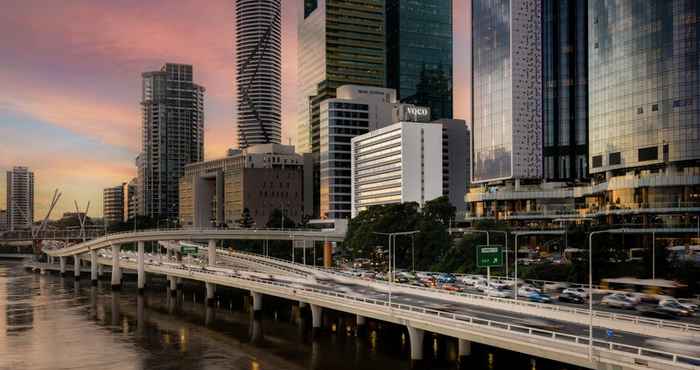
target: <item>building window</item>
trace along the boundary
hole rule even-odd
[[[616,152],[614,153],[610,153],[609,156],[609,165],[617,165],[621,164],[621,154],[620,152]]]
[[[602,155],[592,156],[592,166],[593,168],[597,168],[602,167]]]
[[[641,162],[646,161],[657,160],[658,158],[658,147],[654,146],[655,147],[641,148],[638,151],[638,160]]]

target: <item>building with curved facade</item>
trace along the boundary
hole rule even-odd
[[[244,148],[256,144],[281,143],[281,0],[236,0],[236,45],[237,121],[239,147]]]

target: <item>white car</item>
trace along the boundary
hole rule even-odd
[[[476,288],[479,292],[483,292],[488,288],[486,280],[479,280],[474,284],[474,288]]]
[[[698,310],[698,305],[692,301],[687,299],[683,299],[667,298],[666,301],[671,301],[676,303],[688,310],[692,312],[694,312]]]
[[[576,295],[582,298],[587,298],[588,294],[587,290],[582,288],[568,288],[563,290],[563,293],[567,293]]]
[[[460,281],[465,284],[471,286],[473,286],[482,279],[481,277],[472,275],[467,275],[459,278]]]
[[[484,293],[488,296],[504,298],[510,297],[512,293],[506,290],[492,287],[484,289]]]
[[[490,286],[497,289],[502,289],[506,288],[510,285],[509,283],[502,280],[493,280],[490,282]]]
[[[637,293],[629,292],[622,292],[626,299],[636,305],[640,304],[642,300],[642,298],[641,294]]]
[[[518,290],[518,296],[524,297],[528,297],[533,293],[539,293],[541,292],[537,289],[533,287],[529,286],[521,286]]]

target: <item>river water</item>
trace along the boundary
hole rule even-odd
[[[79,282],[53,274],[42,275],[24,270],[19,262],[0,260],[0,369],[174,369],[295,370],[300,369],[323,370],[388,370],[411,369],[410,349],[406,335],[400,327],[380,322],[369,321],[366,332],[356,336],[353,316],[326,311],[321,333],[311,333],[309,315],[289,302],[265,296],[263,317],[254,319],[250,311],[250,300],[245,291],[222,289],[217,290],[217,306],[209,309],[203,302],[203,285],[187,284],[174,298],[167,292],[165,280],[152,279],[145,294],[137,295],[134,281],[127,281],[121,292],[112,292],[107,281],[100,281],[98,287],[92,287],[86,278]],[[482,370],[509,370],[513,369],[544,370],[575,369],[570,366],[490,347],[474,344],[465,369]],[[456,341],[450,338],[426,335],[424,369],[446,370],[456,369]]]

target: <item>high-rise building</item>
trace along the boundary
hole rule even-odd
[[[5,210],[0,210],[0,231],[5,231],[8,229],[7,224],[7,211]]]
[[[431,108],[431,119],[452,118],[453,57],[452,0],[386,0],[386,46],[387,52],[386,87],[396,89],[400,101]]]
[[[320,149],[319,104],[324,100],[336,97],[336,88],[342,85],[351,84],[378,87],[385,86],[385,61],[384,0],[305,0],[299,28],[299,54],[298,77],[300,82],[299,107],[296,148],[299,153],[318,153]]]
[[[34,219],[34,174],[26,167],[21,167],[17,166],[6,173],[6,178],[7,184],[6,188],[7,220],[7,227],[9,231],[30,229]]]
[[[141,152],[137,160],[139,167],[138,192],[139,214],[155,218],[176,220],[178,214],[178,180],[184,173],[184,165],[201,161],[203,157],[204,95],[204,88],[193,82],[193,70],[191,65],[175,64],[168,63],[158,71],[143,73],[143,94],[142,103],[143,115]]]
[[[135,204],[135,191],[136,193],[135,179],[133,179],[128,183],[123,183],[113,187],[103,189],[103,218],[107,224],[112,224],[124,222],[135,217],[136,213]]]
[[[541,0],[473,0],[472,5],[472,149],[472,182],[479,183],[509,180],[519,184],[521,179],[538,179],[542,177],[542,99]]]
[[[239,147],[244,148],[255,144],[280,143],[281,139],[281,0],[236,0],[236,21],[237,121]]]
[[[120,185],[113,187],[103,189],[103,219],[108,224],[116,224],[124,221],[124,215],[125,199],[124,188],[125,184],[120,184]]]
[[[458,216],[463,216],[467,208],[467,205],[464,199],[464,195],[469,186],[469,166],[470,162],[469,157],[470,137],[468,128],[464,120],[448,119],[441,119],[433,122],[442,125],[442,163],[443,195],[448,197],[450,204],[455,207]]]
[[[548,181],[585,181],[588,177],[588,32],[587,2],[571,0],[543,0],[542,23],[542,36],[543,94],[543,132],[544,178]]]
[[[589,32],[590,170],[591,174],[613,176],[627,172],[656,171],[660,168],[674,167],[673,172],[682,172],[684,167],[693,167],[697,170],[700,153],[700,67],[698,36],[700,29],[700,4],[694,0],[684,0],[615,2],[591,0],[589,6]]]
[[[351,209],[350,191],[351,171],[350,141],[354,137],[391,124],[394,111],[397,107],[396,94],[395,90],[391,89],[363,86],[347,85],[337,88],[337,98],[327,99],[320,103],[319,147],[318,160],[314,163],[315,185],[315,215],[322,218],[333,219],[349,218]]]
[[[222,226],[235,227],[242,215],[244,209],[248,209],[256,227],[265,227],[274,210],[279,210],[286,217],[298,223],[303,218],[303,191],[304,165],[302,156],[293,152],[295,147],[277,144],[260,144],[251,146],[232,156],[188,165],[185,168],[185,174],[180,180],[180,222],[183,227],[203,227]]]
[[[442,146],[443,124],[406,122],[400,122],[351,138],[351,205],[352,217],[371,206],[376,205],[415,202],[422,206],[426,202],[443,195]]]

